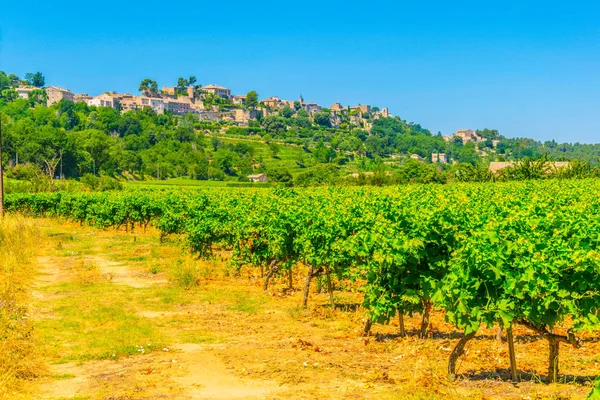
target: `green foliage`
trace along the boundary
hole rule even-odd
[[[274,115],[270,115],[263,119],[263,125],[266,132],[273,135],[277,135],[282,133],[286,131],[286,122],[282,117]]]
[[[38,72],[34,73],[26,73],[25,75],[25,79],[29,85],[36,87],[41,88],[45,86],[45,78],[41,72]]]
[[[319,125],[325,127],[330,127],[331,123],[330,114],[325,112],[321,112],[319,113],[315,113],[314,117],[314,122]]]
[[[122,190],[122,184],[117,180],[111,177],[107,176],[100,176],[100,177],[90,174],[86,174],[80,178],[80,182],[86,185],[92,190],[97,191],[101,191]]]
[[[286,105],[281,111],[281,115],[285,118],[290,118],[295,114],[294,109],[293,109],[288,105]]]
[[[600,377],[594,381],[592,390],[589,394],[586,399],[589,400],[600,400]]]
[[[158,86],[157,82],[149,78],[144,78],[141,82],[138,89],[140,91],[144,91],[157,92],[158,90]]]
[[[247,93],[246,98],[246,106],[250,108],[255,108],[258,104],[258,95],[256,91],[251,91]]]

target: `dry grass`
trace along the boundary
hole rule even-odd
[[[99,266],[95,263],[91,262],[86,262],[82,260],[76,263],[74,267],[76,279],[77,282],[84,286],[89,286],[102,281],[103,279]],[[107,280],[110,280],[110,277],[103,277]]]
[[[32,332],[33,327],[28,317],[28,308],[27,304],[29,292],[28,288],[33,277],[32,270],[32,258],[34,249],[39,245],[40,235],[31,223],[18,216],[12,216],[0,221],[0,397],[12,397],[25,390],[29,386],[27,382],[40,374],[41,368],[40,359],[37,354]]]

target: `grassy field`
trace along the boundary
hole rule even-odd
[[[38,274],[31,274],[33,288],[29,303],[36,338],[35,347],[44,366],[42,377],[26,376],[28,391],[20,397],[55,399],[149,399],[153,398],[272,399],[518,399],[583,399],[589,390],[589,378],[600,373],[600,343],[589,336],[582,350],[564,346],[561,353],[561,371],[568,377],[560,383],[546,386],[542,381],[547,361],[546,342],[520,327],[516,331],[518,364],[522,381],[517,385],[509,382],[507,345],[495,339],[496,329],[482,330],[460,362],[458,382],[446,381],[448,353],[460,335],[444,321],[441,312],[434,313],[430,338],[418,339],[419,315],[406,319],[409,337],[399,338],[397,322],[386,326],[374,325],[370,337],[361,336],[365,313],[359,304],[363,298],[359,290],[335,291],[336,308],[331,310],[327,293],[312,292],[308,309],[300,307],[305,271],[300,268],[293,273],[293,290],[287,290],[287,278],[277,278],[268,292],[264,292],[258,270],[244,269],[236,277],[225,253],[205,262],[183,254],[177,237],[161,244],[157,232],[123,232],[107,231],[54,220],[33,220],[44,239],[35,246]],[[351,289],[346,282],[334,282],[335,286]]]

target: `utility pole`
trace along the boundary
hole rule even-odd
[[[2,156],[2,116],[0,113],[0,219],[4,217],[4,192],[3,177]]]

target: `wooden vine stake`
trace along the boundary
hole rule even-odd
[[[332,309],[335,309],[335,305],[331,280],[331,274],[329,268],[326,269],[326,274],[328,290]]]
[[[516,354],[515,356],[514,340],[512,327],[507,327],[507,337],[509,352],[510,361],[511,375],[512,381],[516,382],[518,379],[517,375]]]
[[[406,336],[404,322],[404,316],[402,312],[398,309],[399,320],[400,336],[404,338]]]

